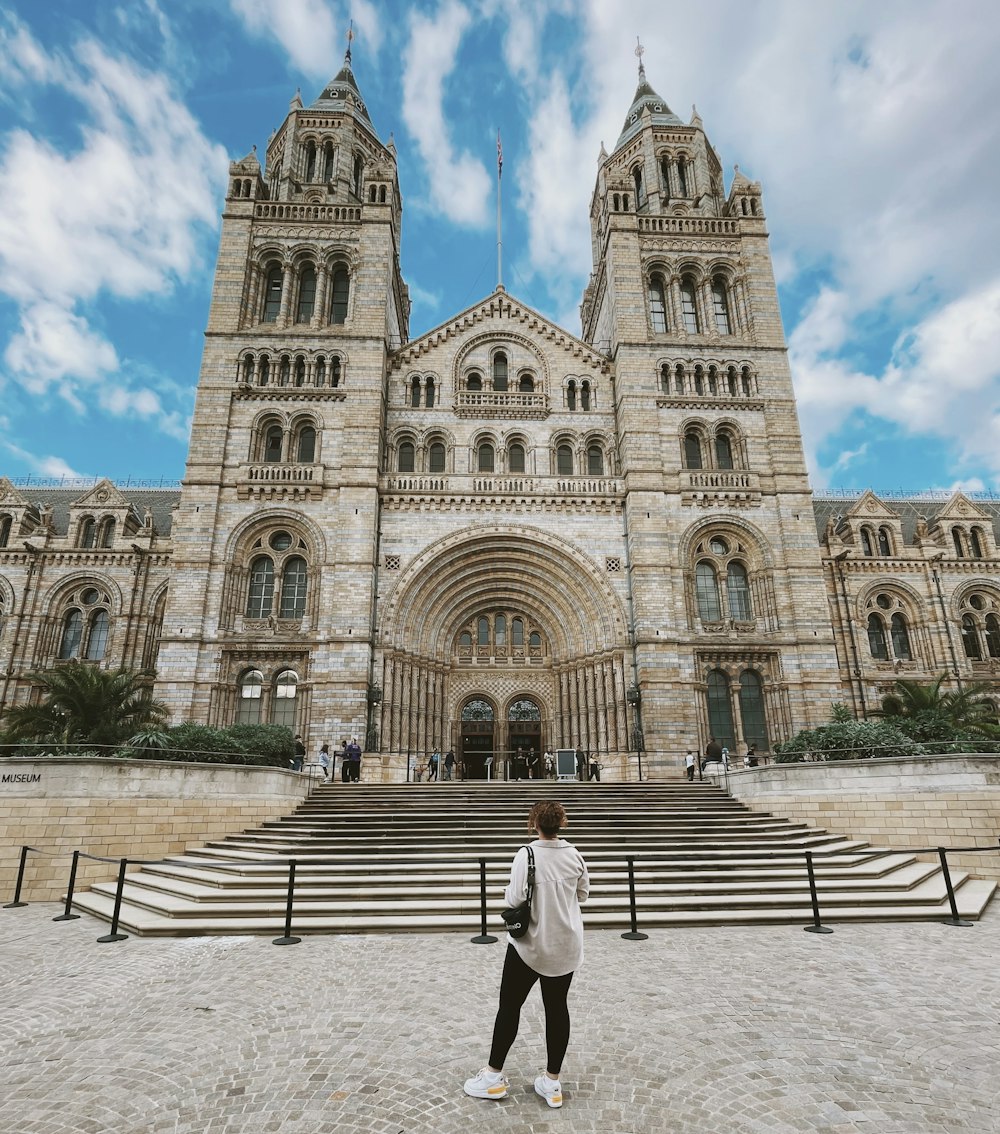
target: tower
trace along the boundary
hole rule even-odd
[[[645,726],[658,748],[682,752],[711,732],[724,742],[768,745],[769,740],[826,719],[840,687],[813,512],[769,248],[760,186],[737,171],[726,196],[721,164],[696,111],[685,125],[647,81],[640,54],[639,85],[612,153],[602,152],[590,211],[594,268],[581,305],[584,340],[606,349],[615,362],[615,396],[634,617],[635,651]]]
[[[379,140],[355,79],[349,49],[342,68],[309,107],[296,92],[284,121],[268,142],[264,169],[254,153],[232,164],[185,478],[173,526],[173,577],[158,661],[158,688],[178,718],[217,723],[272,721],[297,727],[309,719],[324,720],[339,734],[362,736],[367,712],[377,540],[378,478],[385,410],[387,352],[408,337],[409,299],[399,268],[401,207],[394,143]]]

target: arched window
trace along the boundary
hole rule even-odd
[[[695,367],[694,374],[694,387],[696,395],[704,395],[704,372],[702,367],[699,365]]]
[[[83,634],[83,616],[81,611],[77,609],[72,609],[64,617],[59,653],[59,658],[65,660],[77,657],[79,652]]]
[[[576,409],[577,397],[576,381],[570,380],[566,387],[567,407],[571,411]]]
[[[588,475],[594,475],[603,476],[604,472],[604,458],[603,451],[600,445],[596,444],[591,444],[587,450]]]
[[[481,442],[478,447],[477,452],[477,468],[479,472],[487,472],[491,473],[495,471],[495,450],[493,444],[489,442]]]
[[[317,148],[315,142],[309,141],[306,147],[305,175],[304,180],[311,183],[315,178]]]
[[[342,365],[340,356],[336,355],[332,355],[330,359],[330,384],[331,388],[335,388],[339,386],[342,374]]]
[[[263,680],[263,675],[258,670],[250,670],[242,675],[238,684],[238,699],[236,717],[236,724],[259,724],[261,717],[261,703]]]
[[[263,456],[263,461],[267,463],[278,463],[282,460],[283,430],[279,424],[270,424],[266,429],[264,437]]]
[[[524,643],[524,629],[523,620],[519,618],[514,618],[511,625],[512,647],[523,647]]]
[[[278,380],[278,386],[285,387],[290,384],[291,370],[291,362],[288,355],[282,355],[280,361]]]
[[[536,630],[529,633],[529,649],[536,650],[540,650],[542,644],[540,635]]]
[[[526,465],[525,460],[525,448],[519,441],[511,444],[508,450],[508,467],[510,472],[515,473],[524,473]]]
[[[649,290],[649,300],[652,329],[654,333],[664,333],[667,329],[665,292],[662,277],[655,275],[650,279]]]
[[[294,364],[294,369],[293,382],[295,387],[301,388],[305,384],[306,372],[305,358],[301,355],[297,355]]]
[[[281,307],[283,272],[281,266],[273,263],[267,270],[265,280],[264,301],[262,323],[276,323]]]
[[[711,287],[716,327],[717,331],[721,334],[727,335],[731,333],[729,306],[725,282],[719,277],[714,277]]]
[[[435,383],[433,377],[427,377],[425,385],[425,404],[427,408],[433,408],[435,403]]]
[[[8,546],[12,527],[12,518],[8,515],[2,515],[0,518],[0,548],[4,548]]]
[[[310,263],[301,270],[299,284],[299,295],[296,316],[296,323],[307,323],[311,321],[314,313],[317,283],[315,270]]]
[[[687,164],[685,158],[679,157],[676,164],[677,180],[679,195],[683,198],[689,197],[688,186],[688,173]]]
[[[733,397],[737,396],[738,388],[738,381],[736,369],[731,366],[727,369],[727,385],[729,394]]]
[[[978,631],[975,621],[971,615],[966,614],[962,618],[961,627],[962,640],[965,654],[968,659],[981,660],[982,654]]]
[[[574,471],[573,455],[571,447],[567,444],[558,445],[557,452],[557,475],[573,475]]]
[[[890,557],[892,553],[890,543],[888,530],[884,527],[880,527],[878,531],[878,543],[879,555],[883,557]]]
[[[518,391],[522,393],[534,393],[534,379],[532,375],[527,373],[523,373],[519,376],[518,383]]]
[[[415,448],[413,443],[409,441],[405,441],[400,443],[398,450],[397,468],[400,473],[405,472],[410,473],[415,471]]]
[[[728,677],[722,670],[711,670],[707,677],[707,704],[709,731],[723,747],[735,748],[735,737]]]
[[[303,425],[298,434],[298,448],[297,457],[299,465],[311,465],[316,456],[316,432],[311,425]]]
[[[304,616],[307,590],[307,567],[305,559],[299,556],[294,556],[286,561],[282,574],[281,598],[279,612],[279,617],[289,619],[299,619]]]
[[[699,617],[704,622],[717,622],[721,620],[721,606],[716,572],[714,566],[706,561],[700,561],[696,566],[696,594]]]
[[[646,195],[641,166],[636,166],[632,172],[633,181],[635,189],[636,205],[637,211],[643,208],[646,203]]]
[[[471,372],[468,376],[466,382],[466,388],[468,391],[479,392],[482,390],[482,376],[477,372]]]
[[[334,149],[332,143],[328,141],[323,147],[324,161],[323,180],[328,182],[332,180],[334,175]]]
[[[345,325],[348,309],[350,284],[348,270],[343,266],[339,266],[334,269],[332,276],[332,290],[330,314],[330,322],[334,325]]]
[[[93,661],[101,661],[105,657],[109,633],[109,615],[106,610],[100,609],[93,613],[90,622],[86,653],[86,659]]]
[[[591,389],[589,381],[584,380],[581,384],[580,391],[580,406],[583,411],[589,411],[591,408]]]
[[[671,391],[670,370],[668,364],[663,364],[660,369],[660,389],[663,394],[669,395]]]
[[[298,676],[294,670],[285,670],[278,674],[274,682],[271,715],[272,724],[281,725],[294,732],[296,728]]]
[[[908,661],[912,659],[912,655],[907,625],[904,615],[897,611],[891,616],[890,630],[893,654],[896,659]]]
[[[93,548],[95,545],[95,531],[96,527],[94,519],[90,517],[86,517],[80,522],[78,542],[81,548]]]
[[[268,617],[272,612],[274,588],[274,568],[272,559],[267,556],[259,556],[251,562],[246,617],[253,619]]]
[[[477,644],[480,646],[488,646],[490,643],[490,638],[489,623],[487,617],[480,617],[477,621]]]
[[[459,634],[458,643],[460,649],[471,650],[472,644],[472,636],[467,630]]]
[[[978,559],[983,558],[983,541],[981,537],[981,532],[979,528],[973,527],[970,533],[970,543],[972,556]]]
[[[670,172],[670,161],[668,156],[664,156],[661,160],[660,165],[661,177],[664,195],[667,200],[671,195]]]
[[[870,650],[872,658],[878,660],[888,660],[887,644],[884,624],[882,618],[873,612],[868,619],[867,628]]]
[[[508,387],[508,365],[506,353],[499,351],[494,355],[493,362],[493,391],[507,391]]]
[[[986,641],[988,655],[992,658],[1000,658],[1000,619],[994,614],[988,614],[985,619]]]
[[[728,434],[724,432],[720,432],[716,434],[715,442],[716,456],[716,466],[720,469],[734,469],[733,454],[731,440]]]
[[[115,519],[108,517],[101,522],[98,543],[101,548],[109,548],[113,545],[115,530]]]
[[[318,356],[315,363],[314,370],[314,386],[319,387],[324,386],[326,381],[326,361],[325,356]]]
[[[494,632],[495,634],[495,641],[497,646],[506,646],[507,642],[506,621],[506,617],[502,614],[497,614],[495,618]]]
[[[727,593],[730,617],[738,621],[750,621],[753,617],[746,569],[740,562],[730,562],[727,569]]]
[[[421,399],[420,378],[414,377],[411,382],[410,401],[411,408],[416,408],[420,406]]]
[[[750,397],[752,387],[750,371],[748,367],[743,367],[741,371],[741,380],[742,392],[745,397]]]
[[[758,750],[765,751],[769,748],[762,684],[762,680],[758,673],[748,669],[740,677],[740,711],[744,741],[748,744],[754,744]]]
[[[429,448],[429,471],[432,473],[442,473],[446,471],[446,452],[445,445],[440,442],[433,442]]]
[[[717,395],[718,391],[718,374],[716,366],[710,366],[708,373],[708,389],[710,395]]]
[[[952,528],[952,536],[956,554],[958,558],[964,558],[965,552],[962,530],[958,527]]]
[[[860,532],[863,554],[870,557],[874,554],[871,536],[869,529],[863,527]]]
[[[259,386],[265,386],[268,384],[270,376],[270,361],[268,355],[262,355],[260,359],[259,374]]]
[[[361,191],[362,187],[363,163],[362,159],[359,155],[355,157],[353,168],[353,188],[355,197],[360,200],[362,195]]]
[[[697,432],[690,430],[685,433],[684,442],[685,467],[689,469],[699,469],[703,468],[701,441]]]

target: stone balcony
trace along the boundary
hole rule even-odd
[[[727,470],[708,469],[704,470],[682,470],[679,475],[679,484],[683,504],[717,504],[750,506],[759,504],[761,498],[760,479],[757,473],[747,470]]]
[[[252,463],[240,465],[236,475],[237,494],[241,499],[254,498],[318,498],[323,492],[324,466],[309,464]]]
[[[457,393],[454,411],[458,416],[469,417],[495,417],[530,418],[538,419],[546,417],[549,411],[545,394],[538,392],[498,391],[474,391],[462,390]]]
[[[618,477],[578,476],[551,476],[508,474],[415,474],[396,473],[383,478],[381,488],[388,494],[401,496],[502,497],[516,496],[520,497],[611,498],[620,496],[623,491],[622,481]]]

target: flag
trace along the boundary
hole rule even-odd
[[[502,175],[503,156],[500,132],[498,129],[497,140],[497,160],[498,180]]]

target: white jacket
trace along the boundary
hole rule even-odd
[[[590,884],[587,866],[580,852],[563,838],[550,841],[536,840],[531,844],[535,859],[535,885],[528,931],[519,939],[507,938],[526,965],[542,976],[560,976],[576,971],[583,957],[583,924],[580,906],[588,897]],[[508,907],[518,906],[525,898],[527,887],[528,857],[526,848],[521,847],[513,859],[510,882],[505,892],[505,901]]]

